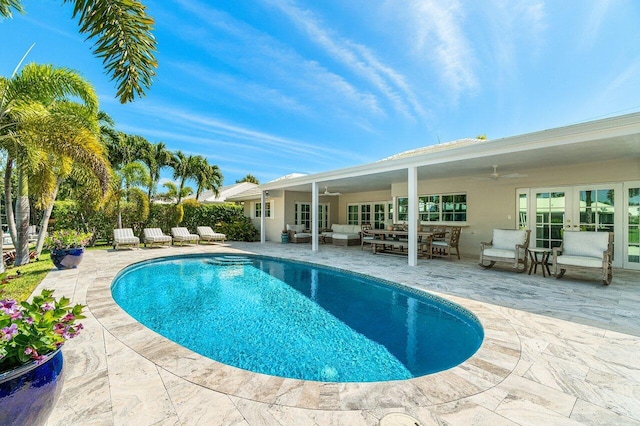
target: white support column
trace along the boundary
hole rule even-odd
[[[409,246],[408,251],[408,266],[417,266],[417,252],[418,246],[417,242],[418,236],[418,231],[417,227],[418,219],[418,196],[417,167],[413,166],[408,168],[408,242]]]
[[[311,214],[312,248],[313,253],[318,251],[319,223],[318,217],[319,203],[319,198],[318,183],[313,181],[312,186],[312,197]]]
[[[265,215],[266,207],[265,209],[266,203],[266,192],[262,190],[261,195],[261,203],[260,232],[260,240],[261,244],[265,244],[266,242],[266,219]]]

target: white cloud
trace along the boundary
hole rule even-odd
[[[433,60],[435,64],[435,69],[450,90],[450,95],[454,101],[464,92],[475,90],[479,84],[473,69],[475,59],[474,54],[464,33],[465,18],[461,4],[456,0],[443,1],[437,0],[407,0],[405,12],[399,12],[407,15],[403,18],[410,22],[408,38],[414,45],[414,51],[418,54]]]
[[[611,3],[607,0],[601,0],[587,3],[592,6],[586,19],[583,26],[581,40],[583,49],[588,49],[593,45],[598,36],[601,25],[609,9]]]
[[[334,105],[339,104],[351,111],[360,114],[364,111],[377,116],[383,116],[384,112],[380,107],[375,96],[368,92],[359,90],[340,76],[328,70],[316,61],[303,58],[288,45],[284,45],[270,36],[226,14],[197,1],[176,0],[183,8],[191,13],[206,25],[179,25],[172,30],[192,46],[197,46],[218,60],[222,59],[233,65],[236,70],[240,69],[255,76],[255,71],[260,70],[259,77],[263,79],[260,87],[262,94],[275,96],[273,102],[287,90],[286,99],[289,103],[282,106],[303,105],[308,109],[313,104],[316,108],[325,107],[323,114],[334,109]],[[252,94],[252,86],[245,86],[249,98]],[[221,40],[220,33],[233,41]],[[303,99],[312,100],[304,103]],[[243,55],[237,55],[240,50]]]
[[[424,109],[419,103],[414,93],[405,82],[401,74],[381,62],[371,49],[359,43],[344,38],[327,29],[328,24],[322,21],[310,11],[299,8],[292,1],[284,0],[265,0],[265,2],[278,8],[308,35],[308,39],[322,48],[332,59],[345,65],[353,72],[365,79],[371,84],[393,105],[395,110],[410,118],[415,118],[416,114],[420,116],[424,116]]]

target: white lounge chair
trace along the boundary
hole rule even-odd
[[[171,245],[173,240],[171,236],[164,234],[160,228],[146,228],[143,230],[144,234],[144,242],[145,248],[148,243],[151,247],[155,244],[164,244]]]
[[[564,233],[561,246],[553,249],[553,253],[552,274],[557,278],[561,278],[565,273],[567,269],[577,270],[581,271],[585,269],[599,269],[602,273],[602,281],[604,285],[610,285],[612,278],[613,236],[612,232],[602,232],[570,231]]]
[[[505,262],[509,263],[520,273],[526,271],[528,262],[527,253],[530,236],[530,230],[516,230],[494,229],[492,241],[488,243],[484,242],[481,243],[479,266],[486,269],[491,268],[497,262]]]
[[[226,234],[221,233],[213,231],[212,227],[206,226],[197,226],[197,232],[200,237],[200,242],[219,242],[224,243],[226,238]]]
[[[293,225],[287,224],[286,226],[289,236],[289,242],[294,243],[307,243],[311,241],[311,237],[312,235],[308,229],[303,224],[297,225]]]
[[[120,245],[128,245],[139,249],[139,238],[133,234],[133,230],[130,228],[119,228],[112,231],[114,232],[113,249],[117,249]]]
[[[179,242],[181,246],[183,242],[192,242],[197,244],[199,240],[199,236],[196,234],[191,234],[186,227],[172,227],[171,231],[173,238],[173,243]]]

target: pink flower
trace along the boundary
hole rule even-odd
[[[65,325],[61,323],[58,323],[54,325],[53,330],[54,333],[62,335],[64,334],[66,330],[66,326]]]
[[[17,324],[11,324],[11,326],[2,328],[0,331],[0,339],[7,340],[5,341],[10,341],[14,336],[18,334]]]
[[[75,316],[71,313],[68,313],[63,317],[61,321],[64,322],[69,322],[75,320]]]
[[[50,303],[46,303],[41,306],[42,311],[50,311],[54,309],[54,308]]]

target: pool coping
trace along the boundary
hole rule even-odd
[[[121,269],[102,276],[87,291],[86,300],[89,310],[109,333],[141,356],[174,375],[195,384],[225,394],[263,403],[308,409],[342,411],[400,407],[409,404],[420,406],[431,406],[463,399],[486,391],[496,386],[511,374],[521,357],[521,345],[517,333],[505,318],[496,312],[487,304],[459,297],[429,292],[404,284],[395,283],[398,287],[433,295],[459,305],[473,313],[480,321],[484,329],[484,339],[479,349],[473,356],[457,366],[441,372],[406,380],[379,382],[349,383],[319,382],[278,377],[252,372],[223,364],[198,354],[158,334],[139,323],[117,305],[111,295],[111,285],[116,276],[125,268],[138,262],[133,261]],[[244,251],[230,250],[228,254],[242,254]],[[339,268],[332,268],[346,272],[352,272]],[[386,280],[370,275],[376,280]]]

